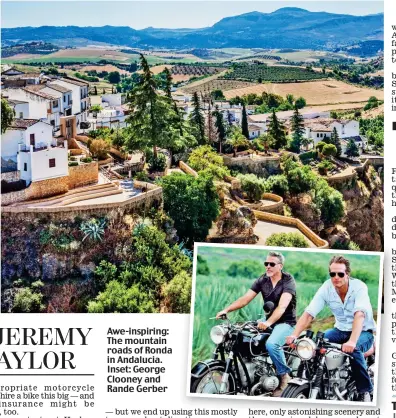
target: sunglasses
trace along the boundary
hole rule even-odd
[[[271,266],[269,267],[274,267],[278,264],[279,264],[281,263],[268,262],[264,262],[264,266],[266,267]]]
[[[342,278],[347,274],[343,272],[331,272],[329,273],[330,277],[332,277],[333,278],[337,276],[341,278]]]

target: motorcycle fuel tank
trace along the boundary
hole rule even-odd
[[[333,370],[338,368],[342,366],[345,360],[345,355],[341,354],[342,353],[335,352],[329,351],[331,352],[326,353],[325,360],[326,366],[328,370]]]
[[[246,332],[241,334],[241,338],[239,342],[238,347],[239,351],[243,357],[249,357],[258,356],[268,352],[265,346],[266,342],[270,335],[269,333],[265,333],[255,334]]]

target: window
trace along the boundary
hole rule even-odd
[[[23,119],[23,112],[19,112],[19,119]]]
[[[35,145],[35,134],[33,133],[34,134],[30,134],[30,145],[36,146]]]
[[[56,167],[56,163],[55,158],[51,158],[53,159],[49,159],[49,168],[53,168]]]
[[[51,125],[55,127],[55,120],[51,120],[50,123]]]
[[[58,101],[56,100],[52,102],[52,107],[54,108],[58,107]]]
[[[27,164],[25,161],[24,166],[24,171],[27,171]]]

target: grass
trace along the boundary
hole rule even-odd
[[[231,277],[227,275],[227,269],[234,262],[243,263],[244,259],[255,260],[261,264],[266,256],[266,252],[259,249],[253,249],[205,247],[199,247],[198,254],[206,260],[210,272],[209,276],[197,275],[195,287],[193,349],[193,363],[204,358],[208,358],[213,350],[213,344],[210,339],[210,329],[220,321],[208,318],[215,317],[217,312],[223,309],[244,294],[251,286],[254,280],[238,277]],[[301,315],[323,282],[327,279],[328,263],[330,259],[336,252],[330,254],[325,251],[305,253],[282,250],[286,258],[285,269],[295,276],[297,287],[297,316]],[[352,276],[365,280],[368,287],[369,295],[373,309],[377,311],[378,297],[378,281],[380,265],[380,257],[375,255],[348,254],[347,258],[351,261],[352,271]],[[263,302],[260,294],[251,303],[244,308],[230,314],[231,321],[243,321],[261,318],[263,314]],[[329,309],[325,308],[318,316],[313,324],[314,331],[323,330],[333,327],[334,321]],[[302,275],[298,269],[302,270],[306,274]]]

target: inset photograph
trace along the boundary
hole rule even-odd
[[[250,399],[275,399],[353,403],[360,402],[375,405],[377,382],[376,363],[379,344],[379,328],[381,300],[383,254],[367,252],[336,251],[213,244],[196,244],[195,249],[191,329],[190,366],[188,395],[209,396],[243,395]]]

